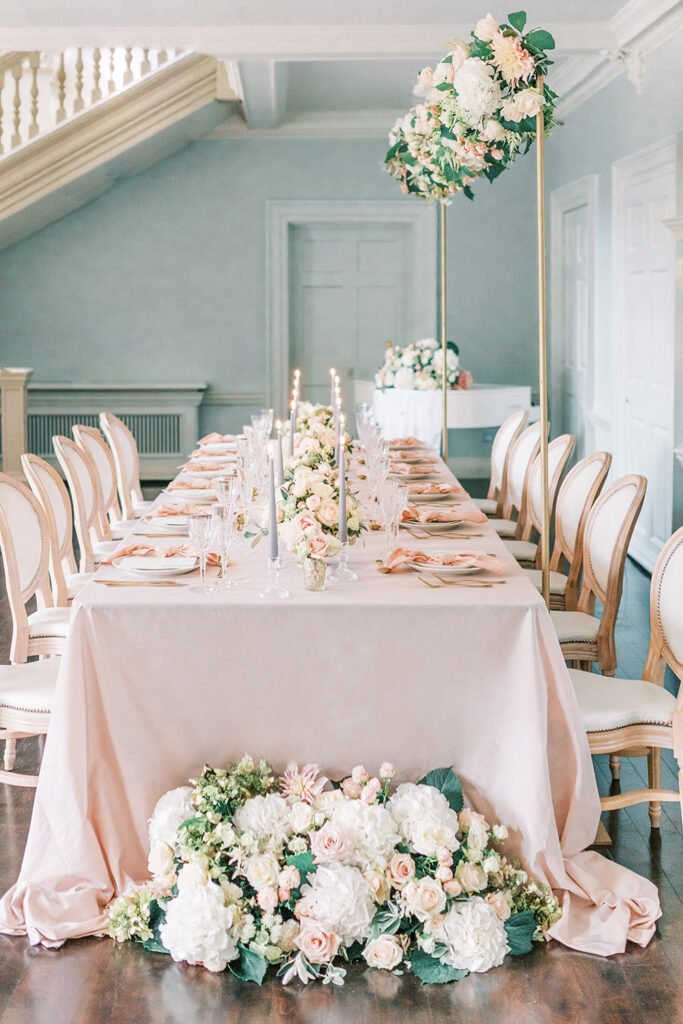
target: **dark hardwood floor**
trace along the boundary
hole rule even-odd
[[[465,1020],[469,1024],[622,1024],[683,1024],[683,838],[679,805],[665,805],[659,834],[650,831],[646,805],[602,816],[614,843],[602,853],[652,879],[659,886],[664,914],[648,949],[630,946],[625,954],[606,959],[574,952],[552,943],[522,958],[509,958],[503,967],[450,986],[422,987],[414,978],[351,971],[344,988],[283,986],[271,979],[261,989],[238,982],[230,974],[212,975],[202,969],[176,964],[163,955],[149,954],[136,945],[116,946],[110,940],[86,939],[68,943],[59,951],[30,946],[25,939],[0,936],[0,1024],[271,1024],[443,1024]],[[647,650],[649,578],[629,563],[618,630],[619,674],[639,677]],[[0,785],[0,891],[4,891],[17,876],[31,812],[33,791]],[[0,661],[6,661],[11,627],[4,592],[0,593]],[[636,788],[645,777],[645,761],[624,762],[621,786]],[[20,743],[22,764],[35,766],[39,755],[37,740]],[[603,757],[594,760],[601,793],[610,790],[609,766]],[[675,786],[672,758],[665,757],[664,784]]]

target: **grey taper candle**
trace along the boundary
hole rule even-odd
[[[290,458],[292,458],[294,454],[294,436],[296,428],[296,407],[293,402],[290,413],[290,426],[289,449]]]
[[[339,506],[338,535],[340,542],[344,544],[348,542],[347,525],[346,498],[345,455],[343,441],[339,445]]]
[[[272,458],[269,461],[269,558],[278,558],[277,512],[275,490],[274,467],[274,462]]]
[[[276,458],[277,478],[277,483],[280,487],[284,485],[284,468],[283,461],[282,438],[281,430],[278,425],[276,440]]]

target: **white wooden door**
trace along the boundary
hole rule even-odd
[[[407,344],[411,327],[410,230],[406,224],[359,223],[329,224],[295,224],[290,230],[290,297],[289,354],[290,366],[302,368],[302,398],[312,401],[329,401],[329,368],[334,366],[344,382],[349,405],[351,378],[371,379],[382,362],[387,341],[400,345]]]
[[[588,349],[591,310],[589,310],[589,274],[591,270],[588,255],[588,206],[583,204],[565,212],[563,219],[564,294],[563,299],[563,350],[562,381],[564,430],[576,436],[576,453],[579,458],[585,454],[585,430],[587,405]]]
[[[613,197],[614,239],[614,326],[613,363],[616,384],[614,405],[619,473],[638,472],[648,477],[648,493],[632,539],[630,554],[647,569],[652,569],[660,550],[672,531],[674,372],[674,312],[675,292],[674,269],[675,241],[661,221],[675,214],[675,162],[667,147],[660,144],[615,164]]]

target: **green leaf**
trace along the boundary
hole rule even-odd
[[[549,50],[555,48],[555,40],[551,33],[545,30],[537,29],[530,33],[525,39],[525,45],[528,44],[541,51]]]
[[[467,976],[468,971],[455,969],[445,964],[441,961],[417,948],[411,956],[410,962],[413,973],[425,984],[443,984],[460,980]]]
[[[450,806],[454,811],[459,812],[463,806],[462,784],[452,767],[433,769],[418,782],[432,786],[445,796]]]
[[[228,967],[233,974],[241,980],[255,982],[259,987],[262,983],[266,973],[268,965],[266,960],[259,955],[238,943],[238,948],[240,951],[240,955],[239,959],[228,963]]]
[[[288,865],[293,865],[298,869],[300,876],[300,885],[303,885],[311,874],[316,870],[313,853],[310,850],[299,854],[290,855],[285,858]]]
[[[444,81],[435,86],[434,88],[439,91],[452,91],[453,87],[451,83]]]
[[[519,11],[508,14],[508,21],[511,26],[519,32],[522,32],[526,23],[527,16],[525,11]]]
[[[511,955],[515,956],[525,954],[531,951],[533,947],[532,938],[537,926],[533,910],[527,909],[511,916],[504,924],[507,935]]]
[[[169,951],[163,944],[156,934],[152,939],[145,940],[142,944],[146,951],[161,953],[168,955],[170,955]]]

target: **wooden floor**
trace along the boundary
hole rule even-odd
[[[448,1024],[462,1021],[471,1024],[609,1024],[620,1023],[683,1024],[683,837],[678,806],[665,805],[660,833],[650,833],[646,806],[602,816],[614,843],[604,854],[652,879],[660,888],[663,912],[656,935],[647,950],[630,945],[625,954],[608,959],[577,953],[552,943],[524,957],[508,959],[503,967],[450,986],[423,987],[410,976],[399,978],[377,972],[350,971],[345,988],[283,986],[271,979],[260,989],[240,983],[228,974],[212,975],[202,969],[175,964],[163,955],[148,954],[137,945],[118,947],[108,940],[87,939],[71,942],[59,951],[30,946],[25,939],[0,936],[0,1024],[229,1024]],[[639,676],[647,650],[649,578],[629,564],[618,634],[620,674]],[[34,791],[0,785],[0,891],[4,891],[17,876],[29,822]],[[0,661],[6,661],[10,625],[4,593],[0,597]],[[644,762],[624,763],[622,786],[635,788],[644,776]],[[609,790],[609,770],[604,758],[596,758],[596,770],[601,791]],[[23,741],[22,766],[36,765],[38,743]],[[665,784],[674,785],[671,758],[665,759]]]

